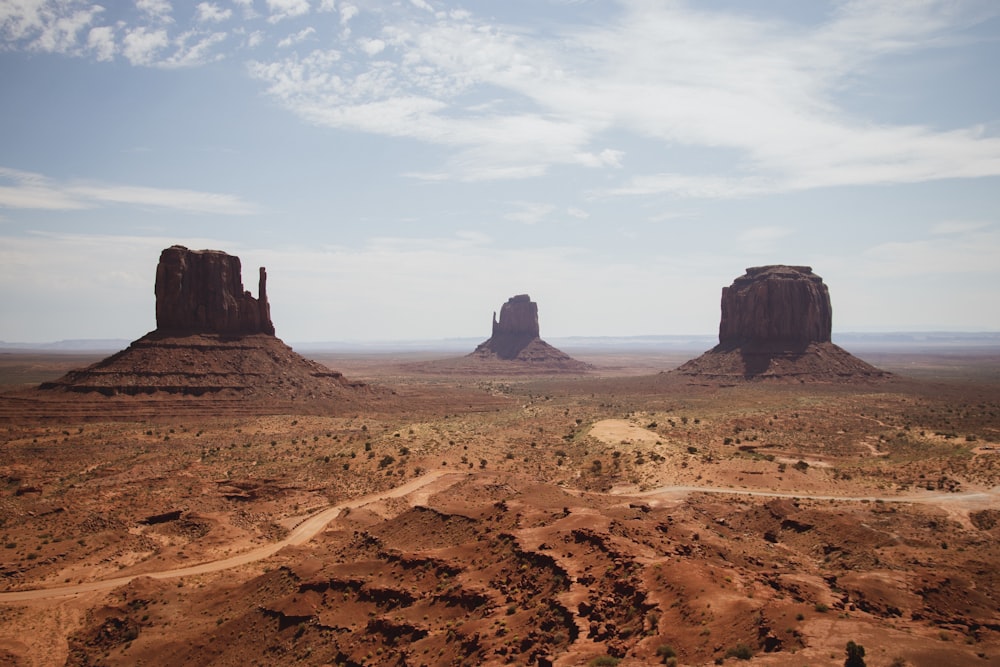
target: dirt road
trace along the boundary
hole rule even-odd
[[[215,572],[255,562],[269,557],[287,546],[304,544],[317,535],[345,509],[357,508],[376,501],[402,497],[426,489],[450,476],[455,479],[439,485],[445,488],[470,475],[483,473],[460,473],[444,470],[434,470],[391,490],[362,497],[337,504],[310,516],[294,527],[286,538],[278,542],[254,549],[226,559],[207,562],[183,568],[132,575],[60,587],[0,593],[0,603],[5,603],[61,597],[117,588],[138,577],[150,577],[156,579],[168,579]],[[767,497],[864,502],[919,503],[935,504],[948,509],[974,510],[1000,506],[1000,486],[987,491],[956,493],[925,493],[900,496],[879,496],[860,497],[772,492],[718,487],[674,486],[669,485],[646,491],[615,494],[625,498],[646,498],[665,497],[674,498],[692,493],[708,493]],[[427,493],[420,496],[422,502],[426,502]]]
[[[258,561],[269,557],[287,546],[304,544],[313,538],[346,509],[357,508],[376,501],[402,497],[431,485],[448,476],[454,476],[456,480],[466,477],[464,473],[436,469],[391,490],[354,499],[335,505],[310,516],[294,527],[285,539],[225,559],[207,562],[183,568],[125,576],[59,587],[0,593],[0,603],[7,603],[39,599],[54,598],[117,588],[138,577],[148,577],[156,579],[168,579],[210,573],[232,568]]]

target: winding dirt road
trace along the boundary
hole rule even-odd
[[[302,545],[313,538],[346,509],[357,508],[376,501],[402,497],[429,486],[447,476],[456,477],[455,482],[467,474],[443,470],[436,470],[427,473],[391,490],[365,496],[340,503],[310,516],[294,527],[283,540],[247,551],[232,557],[171,570],[130,575],[67,586],[0,593],[0,603],[4,603],[60,597],[112,589],[122,586],[139,577],[148,577],[156,579],[167,579],[211,573],[240,566],[268,558],[287,546]]]
[[[167,579],[217,572],[265,559],[287,546],[306,544],[346,509],[358,508],[373,502],[402,497],[423,490],[448,477],[454,478],[442,483],[441,488],[445,488],[471,475],[492,473],[457,472],[445,470],[434,470],[393,489],[343,502],[311,515],[293,528],[287,537],[280,541],[227,558],[182,568],[130,575],[67,586],[0,593],[0,604],[61,597],[117,588],[139,577]],[[646,491],[599,495],[619,495],[623,498],[677,497],[693,493],[705,493],[800,499],[867,502],[918,503],[935,504],[950,509],[979,509],[1000,507],[1000,486],[985,491],[958,493],[925,493],[902,496],[874,496],[860,497],[762,491],[716,487],[676,486],[669,485]],[[421,493],[421,502],[425,502],[430,493]]]

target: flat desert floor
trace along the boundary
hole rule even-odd
[[[279,409],[198,398],[70,396],[38,404],[0,393],[0,663],[15,665],[774,665],[843,665],[848,641],[864,646],[867,666],[1000,665],[1000,354],[871,354],[864,359],[896,374],[891,380],[864,384],[700,383],[663,373],[699,352],[567,351],[596,368],[584,375],[450,373],[431,353],[308,355],[352,379],[393,388],[393,400],[372,408]],[[18,390],[98,359],[99,355],[0,354],[0,389]]]

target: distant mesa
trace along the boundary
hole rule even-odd
[[[529,365],[537,369],[578,372],[590,369],[590,365],[573,358],[542,340],[539,333],[538,306],[526,293],[512,297],[501,307],[499,321],[494,311],[491,337],[476,348],[466,359],[484,362],[512,362],[516,364]]]
[[[351,400],[374,391],[362,383],[349,382],[340,374],[299,355],[275,336],[266,291],[266,270],[260,267],[257,299],[242,287],[240,258],[215,250],[192,250],[176,245],[162,251],[156,271],[155,287],[157,328],[119,352],[87,368],[71,372],[56,381],[44,383],[39,389],[68,392],[99,393],[107,396],[176,394],[194,396],[209,395],[279,401],[319,399]]]
[[[729,286],[722,289],[719,344],[701,356],[682,365],[673,372],[681,375],[716,378],[827,380],[841,378],[881,378],[891,375],[857,358],[831,342],[832,310],[828,288],[809,266],[770,265],[749,268]]]

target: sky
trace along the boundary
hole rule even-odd
[[[738,0],[212,0],[5,0],[0,3],[0,341],[29,342],[106,338],[134,339],[155,328],[154,270],[161,250],[175,244],[221,250],[241,257],[246,288],[257,294],[257,266],[267,266],[269,299],[277,335],[288,342],[425,340],[489,336],[492,315],[510,296],[527,292],[538,304],[542,337],[710,334],[718,331],[721,289],[752,265],[808,264],[829,285],[836,332],[1000,330],[1000,5],[993,0],[746,1]]]

